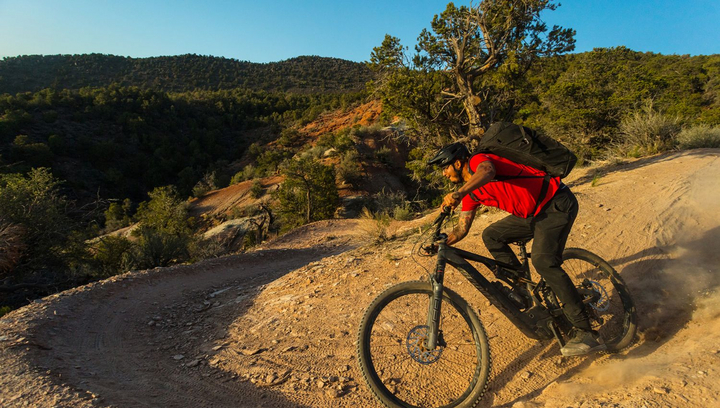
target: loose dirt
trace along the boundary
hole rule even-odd
[[[398,282],[426,277],[433,260],[412,255],[418,240],[415,230],[434,217],[433,213],[421,220],[388,226],[400,238],[380,244],[374,243],[383,228],[369,220],[332,220],[311,224],[257,248],[254,252],[211,260],[193,265],[133,272],[41,299],[0,319],[0,407],[368,407],[379,406],[363,382],[355,358],[355,335],[365,307],[384,289]],[[636,300],[640,330],[636,344],[619,354],[562,359],[556,342],[528,340],[484,299],[474,293],[458,272],[449,271],[445,282],[475,305],[491,340],[493,368],[488,392],[479,407],[712,407],[720,390],[717,378],[720,359],[720,190],[720,150],[697,150],[578,171],[567,181],[580,200],[580,212],[568,245],[587,248],[607,259],[622,275]],[[479,236],[486,225],[505,216],[498,211],[478,215],[468,237],[457,246],[486,255]]]

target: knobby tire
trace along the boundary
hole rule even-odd
[[[633,343],[637,328],[636,310],[628,288],[616,270],[607,262],[598,256],[586,250],[578,248],[569,248],[564,251],[562,267],[577,287],[581,287],[585,280],[593,285],[595,289],[606,294],[607,298],[599,300],[592,306],[586,306],[591,318],[593,329],[598,331],[604,340],[607,347],[607,352],[611,353],[621,351]]]
[[[430,282],[414,281],[399,284],[387,289],[376,298],[367,309],[360,325],[357,344],[359,364],[366,382],[379,401],[388,407],[474,407],[482,397],[487,387],[491,362],[487,335],[476,313],[471,306],[455,292],[444,288],[440,327],[445,345],[438,354],[429,353],[426,361],[420,362],[409,351],[413,334],[422,333],[426,323],[432,290]]]

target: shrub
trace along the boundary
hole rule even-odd
[[[230,184],[237,184],[241,182],[255,178],[257,172],[255,166],[251,164],[247,164],[241,171],[236,173],[231,179]]]
[[[187,204],[179,199],[176,189],[172,186],[155,188],[149,195],[151,199],[147,202],[140,203],[137,213],[137,217],[141,224],[136,233],[138,237],[138,244],[130,254],[127,267],[136,268],[148,268],[158,266],[165,266],[188,258],[188,247],[192,241],[193,235],[192,225],[194,221],[188,216]]]
[[[681,128],[679,118],[670,117],[659,112],[654,109],[651,103],[647,103],[642,109],[631,114],[622,119],[619,128],[621,135],[620,148],[629,155],[636,157],[646,155],[653,154],[669,150],[675,147],[676,142],[675,139]]]
[[[131,215],[132,207],[132,203],[130,199],[125,199],[122,203],[116,202],[112,202],[104,213],[105,219],[105,229],[108,231],[112,231],[129,226],[132,222]]]
[[[297,130],[293,129],[284,129],[281,133],[280,137],[278,139],[278,143],[282,146],[286,147],[290,147],[296,144],[300,139],[300,134]]]
[[[359,166],[359,156],[355,150],[351,150],[346,152],[337,167],[337,173],[340,180],[345,183],[357,188],[362,180],[362,177]]]
[[[190,258],[194,261],[198,261],[206,259],[216,258],[225,254],[229,251],[220,239],[214,238],[209,238],[211,239],[195,240],[189,246],[189,252]]]
[[[353,128],[350,134],[351,137],[362,139],[365,138],[378,136],[381,132],[381,125],[373,125],[371,126],[360,126]]]
[[[301,157],[308,157],[314,159],[318,159],[322,158],[325,152],[329,149],[319,145],[315,145],[317,146],[312,147],[305,151],[301,154]]]
[[[204,195],[210,191],[217,189],[216,182],[216,174],[214,171],[206,173],[203,177],[193,188],[192,192],[194,197],[200,197]]]
[[[409,203],[402,206],[395,207],[393,214],[393,218],[400,221],[407,221],[413,219],[413,213],[410,207]]]
[[[109,277],[124,272],[126,265],[126,260],[130,252],[133,248],[133,244],[126,238],[118,236],[108,236],[102,238],[95,246],[95,251],[92,263],[97,275],[101,277]]]
[[[1,317],[8,313],[12,311],[12,308],[8,306],[2,306],[4,307],[0,307],[0,317]]]
[[[385,165],[390,165],[391,163],[391,159],[392,153],[391,149],[385,146],[383,146],[375,152],[376,157],[379,162]]]
[[[682,149],[705,148],[720,148],[720,127],[711,127],[705,124],[683,129],[677,136],[678,147]]]
[[[391,218],[387,213],[373,212],[366,207],[364,207],[361,214],[361,218],[360,229],[364,232],[364,236],[370,239],[371,242],[377,244],[389,241],[395,238],[394,233],[390,230]]]
[[[270,175],[275,174],[281,164],[293,156],[293,152],[286,149],[267,149],[256,158],[257,168],[256,175]]]
[[[342,153],[350,150],[355,146],[355,142],[351,136],[349,130],[343,130],[336,133],[327,133],[323,134],[319,137],[317,142],[317,146],[321,146],[326,149],[333,148]]]
[[[258,199],[257,198],[261,197],[264,191],[264,189],[261,184],[260,180],[255,179],[252,183],[250,190],[250,195],[254,198]]]
[[[139,231],[137,244],[124,260],[124,266],[129,269],[146,269],[156,267],[164,267],[177,262],[188,257],[188,248],[190,241],[190,236],[177,235],[148,228],[141,227]]]
[[[26,176],[18,174],[0,175],[0,218],[8,223],[20,226],[24,229],[24,244],[27,248],[21,261],[24,269],[64,264],[73,224],[66,212],[70,205],[66,198],[60,194],[59,187],[60,181],[55,179],[47,168],[32,169]]]
[[[383,188],[382,191],[374,196],[375,206],[375,213],[382,213],[392,215],[397,207],[403,207],[407,204],[405,192],[399,191],[388,191]]]

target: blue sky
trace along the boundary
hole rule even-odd
[[[303,55],[315,55],[359,61],[368,60],[373,47],[380,45],[386,33],[400,38],[403,44],[412,47],[421,29],[429,27],[432,17],[445,9],[446,1],[402,0],[369,0],[361,1],[325,0],[206,0],[202,1],[186,0],[0,0],[0,57],[35,54],[69,54],[100,53],[134,57],[144,57],[192,53],[225,57],[255,62],[272,62]],[[626,46],[637,51],[648,51],[666,54],[720,54],[720,0],[564,0],[558,10],[543,15],[546,22],[577,30],[577,53],[598,47]],[[459,5],[469,2],[455,1]]]

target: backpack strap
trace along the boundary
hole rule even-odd
[[[550,181],[552,177],[548,175],[547,175],[543,177],[543,181],[539,195],[534,208],[531,213],[531,217],[534,216],[538,209],[541,203],[547,194],[550,183]]]
[[[546,178],[547,176],[532,176],[528,175],[524,176],[519,175],[515,176],[505,175],[498,175],[496,174],[495,178],[491,180],[491,182],[496,181],[504,181],[514,179],[540,178]],[[475,174],[475,171],[473,171],[469,164],[470,160],[472,157],[468,159],[468,170],[471,176]],[[483,151],[475,154],[492,153]]]

